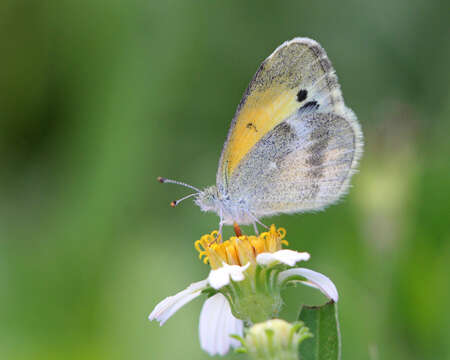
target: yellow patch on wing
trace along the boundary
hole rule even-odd
[[[250,94],[246,100],[244,105],[237,116],[236,122],[231,134],[223,160],[228,164],[226,172],[230,176],[243,158],[263,136],[288,117],[300,106],[296,99],[296,89],[288,89],[282,85],[277,85],[270,88]]]

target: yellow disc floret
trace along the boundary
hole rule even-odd
[[[195,241],[195,247],[199,253],[199,257],[205,264],[209,263],[212,269],[216,269],[222,266],[223,263],[242,266],[249,262],[256,264],[256,256],[261,253],[268,252],[273,253],[281,249],[283,245],[289,245],[285,238],[286,232],[284,228],[277,228],[272,224],[269,231],[262,233],[258,236],[252,235],[234,236],[225,241],[221,242],[221,238],[217,231],[214,231],[210,234],[203,235],[200,240]]]

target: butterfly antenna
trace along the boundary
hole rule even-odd
[[[191,189],[196,191],[197,193],[201,193],[201,190],[195,187],[185,183],[178,181],[165,178],[161,177],[158,177],[157,180],[161,183],[171,183],[180,185]]]
[[[185,200],[198,194],[199,193],[195,193],[188,195],[180,199],[172,201],[170,204],[174,209],[178,204],[184,200]]]

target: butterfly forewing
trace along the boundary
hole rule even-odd
[[[250,83],[239,105],[231,125],[227,140],[223,150],[217,176],[217,184],[226,188],[226,182],[231,176],[242,159],[259,140],[277,125],[301,108],[312,109],[319,106],[320,111],[329,111],[334,108],[338,109],[343,102],[336,77],[325,52],[316,41],[305,38],[296,38],[281,45],[263,62]]]
[[[359,125],[352,111],[345,107],[335,73],[322,47],[315,41],[305,38],[296,38],[280,46],[261,65],[246,91],[236,112],[222,153],[217,176],[217,185],[220,192],[244,203],[256,217],[282,212],[294,212],[319,209],[337,200],[346,190],[362,149],[362,136]]]

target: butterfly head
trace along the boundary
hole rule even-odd
[[[196,196],[195,202],[201,209],[203,211],[208,211],[219,212],[220,204],[221,203],[219,199],[218,194],[217,187],[215,186],[211,186],[198,193],[197,198]]]
[[[198,194],[195,203],[200,207],[202,211],[209,212],[207,211],[214,212],[221,218],[221,224],[230,225],[236,223],[243,225],[254,223],[255,219],[251,216],[248,208],[245,202],[230,198],[230,196],[222,193],[218,190],[217,186],[210,186]]]
[[[255,217],[250,214],[248,207],[242,200],[231,199],[229,195],[221,194],[217,186],[211,186],[202,190],[187,184],[174,180],[158,177],[158,181],[161,183],[171,183],[187,187],[195,191],[195,193],[190,194],[180,199],[171,202],[171,206],[175,207],[182,201],[189,198],[194,197],[196,205],[198,205],[203,212],[215,212],[221,219],[221,224],[231,225],[236,222],[239,224],[244,225],[250,224],[255,222]]]
[[[172,201],[171,204],[172,207],[176,207],[180,202],[186,199],[193,197],[195,198],[195,203],[200,207],[202,211],[213,211],[218,213],[221,206],[221,201],[219,200],[218,191],[216,186],[210,186],[203,190],[203,191],[191,185],[182,182],[161,177],[158,177],[158,181],[161,183],[171,183],[179,185],[195,190],[195,193],[190,194],[180,199]]]

